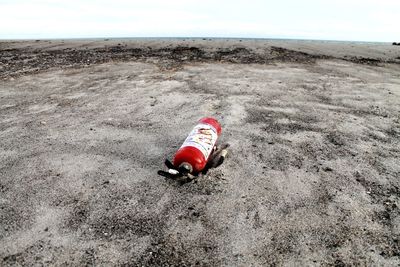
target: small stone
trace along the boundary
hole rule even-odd
[[[330,167],[324,167],[323,170],[327,172],[330,172],[334,170]]]

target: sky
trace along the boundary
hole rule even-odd
[[[389,42],[400,41],[400,0],[290,0],[219,0],[109,0],[0,0],[0,39],[83,38],[124,37],[228,37],[251,38],[276,38]]]

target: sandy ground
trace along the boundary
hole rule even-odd
[[[261,266],[270,265],[303,266],[355,265],[396,266],[400,265],[400,65],[396,63],[400,55],[400,48],[388,45],[294,42],[268,43],[234,40],[235,44],[206,39],[189,46],[182,41],[170,40],[161,44],[155,40],[78,42],[1,42],[0,75],[0,266],[33,265],[232,266]],[[179,184],[156,175],[166,157],[172,157],[198,119],[204,116],[216,116],[224,127],[221,142],[231,143],[230,154],[223,165],[191,183]]]

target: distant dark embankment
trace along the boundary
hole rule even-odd
[[[187,62],[223,62],[249,64],[268,64],[276,62],[290,62],[306,64],[312,64],[319,59],[339,59],[353,62],[361,64],[378,65],[382,63],[400,63],[400,57],[390,60],[352,56],[337,57],[319,54],[313,54],[270,45],[261,51],[243,47],[220,48],[212,49],[206,49],[194,46],[186,46],[180,45],[173,47],[168,47],[154,48],[152,47],[130,48],[119,45],[101,48],[90,48],[86,47],[74,48],[38,49],[20,48],[4,49],[0,50],[0,79],[35,73],[52,68],[58,68],[63,69],[68,68],[81,67],[113,61],[131,61],[152,62],[158,65],[162,69],[177,69]]]

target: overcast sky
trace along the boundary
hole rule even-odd
[[[400,41],[400,0],[334,0],[330,1],[316,0],[246,0],[242,1],[228,0],[115,0],[108,1],[98,0],[0,0],[0,39],[29,38],[37,39],[42,38],[126,37],[236,37],[259,38],[289,38],[366,41]]]

